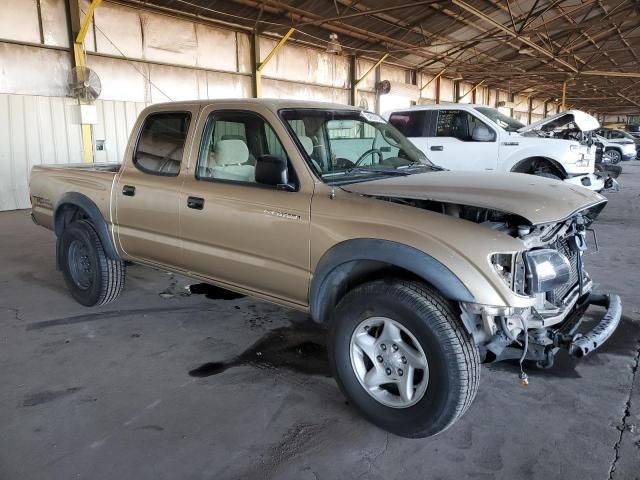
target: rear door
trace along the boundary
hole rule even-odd
[[[140,132],[130,143],[123,166],[114,189],[117,238],[123,251],[132,258],[150,263],[175,267],[180,264],[181,246],[179,235],[179,208],[180,192],[184,178],[183,174],[187,164],[188,143],[191,138],[199,106],[181,106],[181,111],[154,111],[138,121],[134,132]]]
[[[196,135],[201,140],[199,145],[194,145],[189,174],[185,180],[179,204],[181,215],[181,235],[183,239],[183,269],[216,282],[249,290],[256,293],[302,305],[307,303],[309,283],[309,236],[310,204],[314,185],[306,171],[301,175],[293,167],[290,156],[299,154],[278,118],[265,108],[257,106],[255,111],[226,109],[221,106],[210,106],[202,110]],[[261,155],[281,155],[289,160],[289,177],[296,184],[296,191],[288,191],[257,183],[255,179],[255,166]]]
[[[452,170],[463,170],[472,171],[493,170],[497,168],[499,150],[496,132],[479,118],[464,110],[450,109],[437,109],[437,116],[433,120],[435,127],[431,132],[427,142],[428,148],[425,152],[430,160],[439,165]],[[493,133],[493,141],[479,141],[473,140],[473,132],[475,127],[484,127]]]

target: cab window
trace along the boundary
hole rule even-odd
[[[136,145],[133,161],[136,168],[146,173],[151,174],[169,176],[178,176],[184,152],[184,148],[190,122],[190,112],[169,112],[151,114],[145,120]]]
[[[255,183],[255,167],[257,162],[262,155],[276,155],[288,159],[285,150],[273,129],[261,116],[248,112],[214,112],[208,119],[203,134],[201,147],[196,170],[196,178],[203,180],[219,180],[246,183]]]
[[[425,131],[425,119],[427,111],[416,111],[394,112],[389,118],[389,122],[406,137],[422,137],[426,136]]]
[[[439,110],[436,128],[436,137],[451,137],[456,138],[462,141],[469,142],[474,141],[472,137],[474,129],[478,127],[483,127],[487,129],[491,132],[492,130],[486,124],[476,117],[465,111],[459,110]]]

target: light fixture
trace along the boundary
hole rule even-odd
[[[342,52],[342,48],[341,45],[338,40],[338,35],[335,33],[331,33],[329,36],[329,41],[326,48],[326,52],[332,54],[338,54]]]
[[[458,81],[463,80],[463,77],[459,76],[461,77],[457,77],[451,79],[454,81]]]
[[[519,54],[524,55],[534,56],[535,51],[533,48],[529,47],[521,47],[518,51]]]

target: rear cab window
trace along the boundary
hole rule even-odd
[[[150,114],[145,120],[139,135],[133,157],[133,162],[136,168],[144,173],[165,176],[175,176],[179,174],[184,153],[184,149],[192,114],[188,112],[162,112]]]
[[[426,137],[426,124],[425,120],[428,112],[421,110],[413,110],[415,111],[393,112],[389,118],[389,123],[402,133],[406,137]]]

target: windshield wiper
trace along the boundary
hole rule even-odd
[[[433,164],[427,164],[416,161],[414,161],[404,166],[395,167],[398,169],[406,170],[418,168],[426,168],[435,171],[442,171],[446,170],[446,169],[440,166]]]
[[[380,169],[361,167],[353,167],[344,171],[345,174],[349,174],[354,173],[358,174],[377,173],[392,175],[401,176],[406,176],[411,174],[403,170],[391,169]]]

